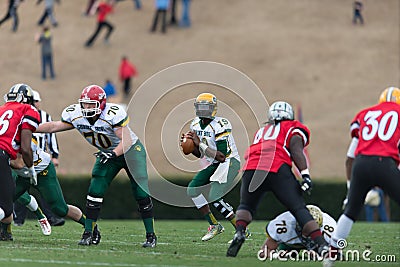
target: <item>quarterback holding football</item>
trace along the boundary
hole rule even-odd
[[[208,232],[202,237],[202,241],[207,241],[224,231],[224,227],[218,222],[212,213],[208,204],[210,200],[215,208],[235,227],[236,220],[234,211],[231,205],[224,201],[222,197],[229,191],[233,185],[233,180],[237,175],[240,168],[240,159],[236,145],[233,137],[231,124],[226,118],[216,117],[217,109],[217,100],[216,96],[210,93],[203,93],[197,96],[194,104],[197,117],[192,120],[190,127],[190,131],[182,136],[181,143],[186,139],[192,139],[195,147],[191,153],[198,158],[204,158],[208,161],[209,165],[196,174],[188,186],[188,193],[197,208],[207,220],[209,224]],[[210,189],[207,200],[205,196],[200,192],[199,187],[203,186],[210,184]],[[191,150],[185,152],[185,146],[181,144],[185,154]]]

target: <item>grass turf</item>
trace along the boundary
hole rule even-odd
[[[141,244],[144,240],[144,228],[141,220],[101,220],[99,224],[102,235],[101,243],[97,246],[83,247],[77,245],[83,231],[81,226],[69,220],[61,227],[53,227],[51,236],[43,236],[37,222],[30,220],[21,227],[13,227],[14,242],[0,242],[0,266],[8,267],[83,266],[117,266],[126,267],[143,266],[147,267],[190,266],[228,266],[322,266],[322,262],[310,262],[292,261],[286,262],[270,261],[262,262],[257,259],[256,255],[265,238],[264,231],[266,222],[258,221],[254,222],[249,226],[252,233],[251,239],[245,242],[241,250],[236,258],[229,258],[225,256],[228,246],[227,242],[233,237],[233,227],[227,222],[222,222],[225,227],[224,233],[207,242],[202,242],[201,237],[206,231],[207,225],[206,221],[174,221],[160,220],[156,221],[156,232],[158,236],[158,246],[153,249],[142,249]],[[334,266],[400,266],[400,223],[374,223],[370,224],[357,222],[354,226],[348,240],[348,249],[357,250],[361,253],[367,249],[372,251],[370,262],[361,259],[360,261],[339,262]],[[393,255],[391,262],[375,262],[376,257],[387,257]]]

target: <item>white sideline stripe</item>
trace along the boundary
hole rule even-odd
[[[161,264],[163,265],[149,264],[133,264],[115,263],[93,262],[78,262],[67,261],[45,260],[36,260],[20,258],[10,258],[6,259],[0,258],[0,261],[13,262],[36,263],[53,264],[74,265],[95,266],[111,266],[132,267],[138,266],[151,267],[185,267],[187,266],[179,265],[167,265]]]

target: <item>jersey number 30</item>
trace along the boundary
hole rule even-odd
[[[382,116],[379,122],[378,118],[382,113],[381,109],[376,111],[370,111],[365,115],[364,119],[367,126],[363,127],[361,134],[363,139],[367,141],[371,140],[377,135],[382,141],[386,141],[390,139],[393,135],[397,127],[398,123],[398,113],[394,111],[390,111]]]

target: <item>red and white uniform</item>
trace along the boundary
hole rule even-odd
[[[277,173],[280,167],[284,164],[292,165],[292,161],[290,151],[290,141],[293,136],[297,135],[301,137],[305,148],[309,143],[310,132],[307,127],[298,121],[294,120],[284,120],[275,125],[273,124],[269,124],[259,129],[255,135],[253,143],[247,150],[245,154],[245,158],[246,162],[242,170],[262,170]]]
[[[8,153],[11,159],[15,159],[17,154],[20,150],[21,134],[22,129],[29,129],[34,133],[39,124],[40,120],[40,116],[36,108],[28,104],[24,104],[16,102],[8,102],[0,107],[0,149],[1,149]]]
[[[361,111],[356,115],[351,124],[351,136],[359,139],[358,145],[355,152],[355,157],[359,154],[364,155],[377,156],[392,157],[399,165],[400,125],[400,105],[393,102],[383,102],[383,103],[367,108]]]

